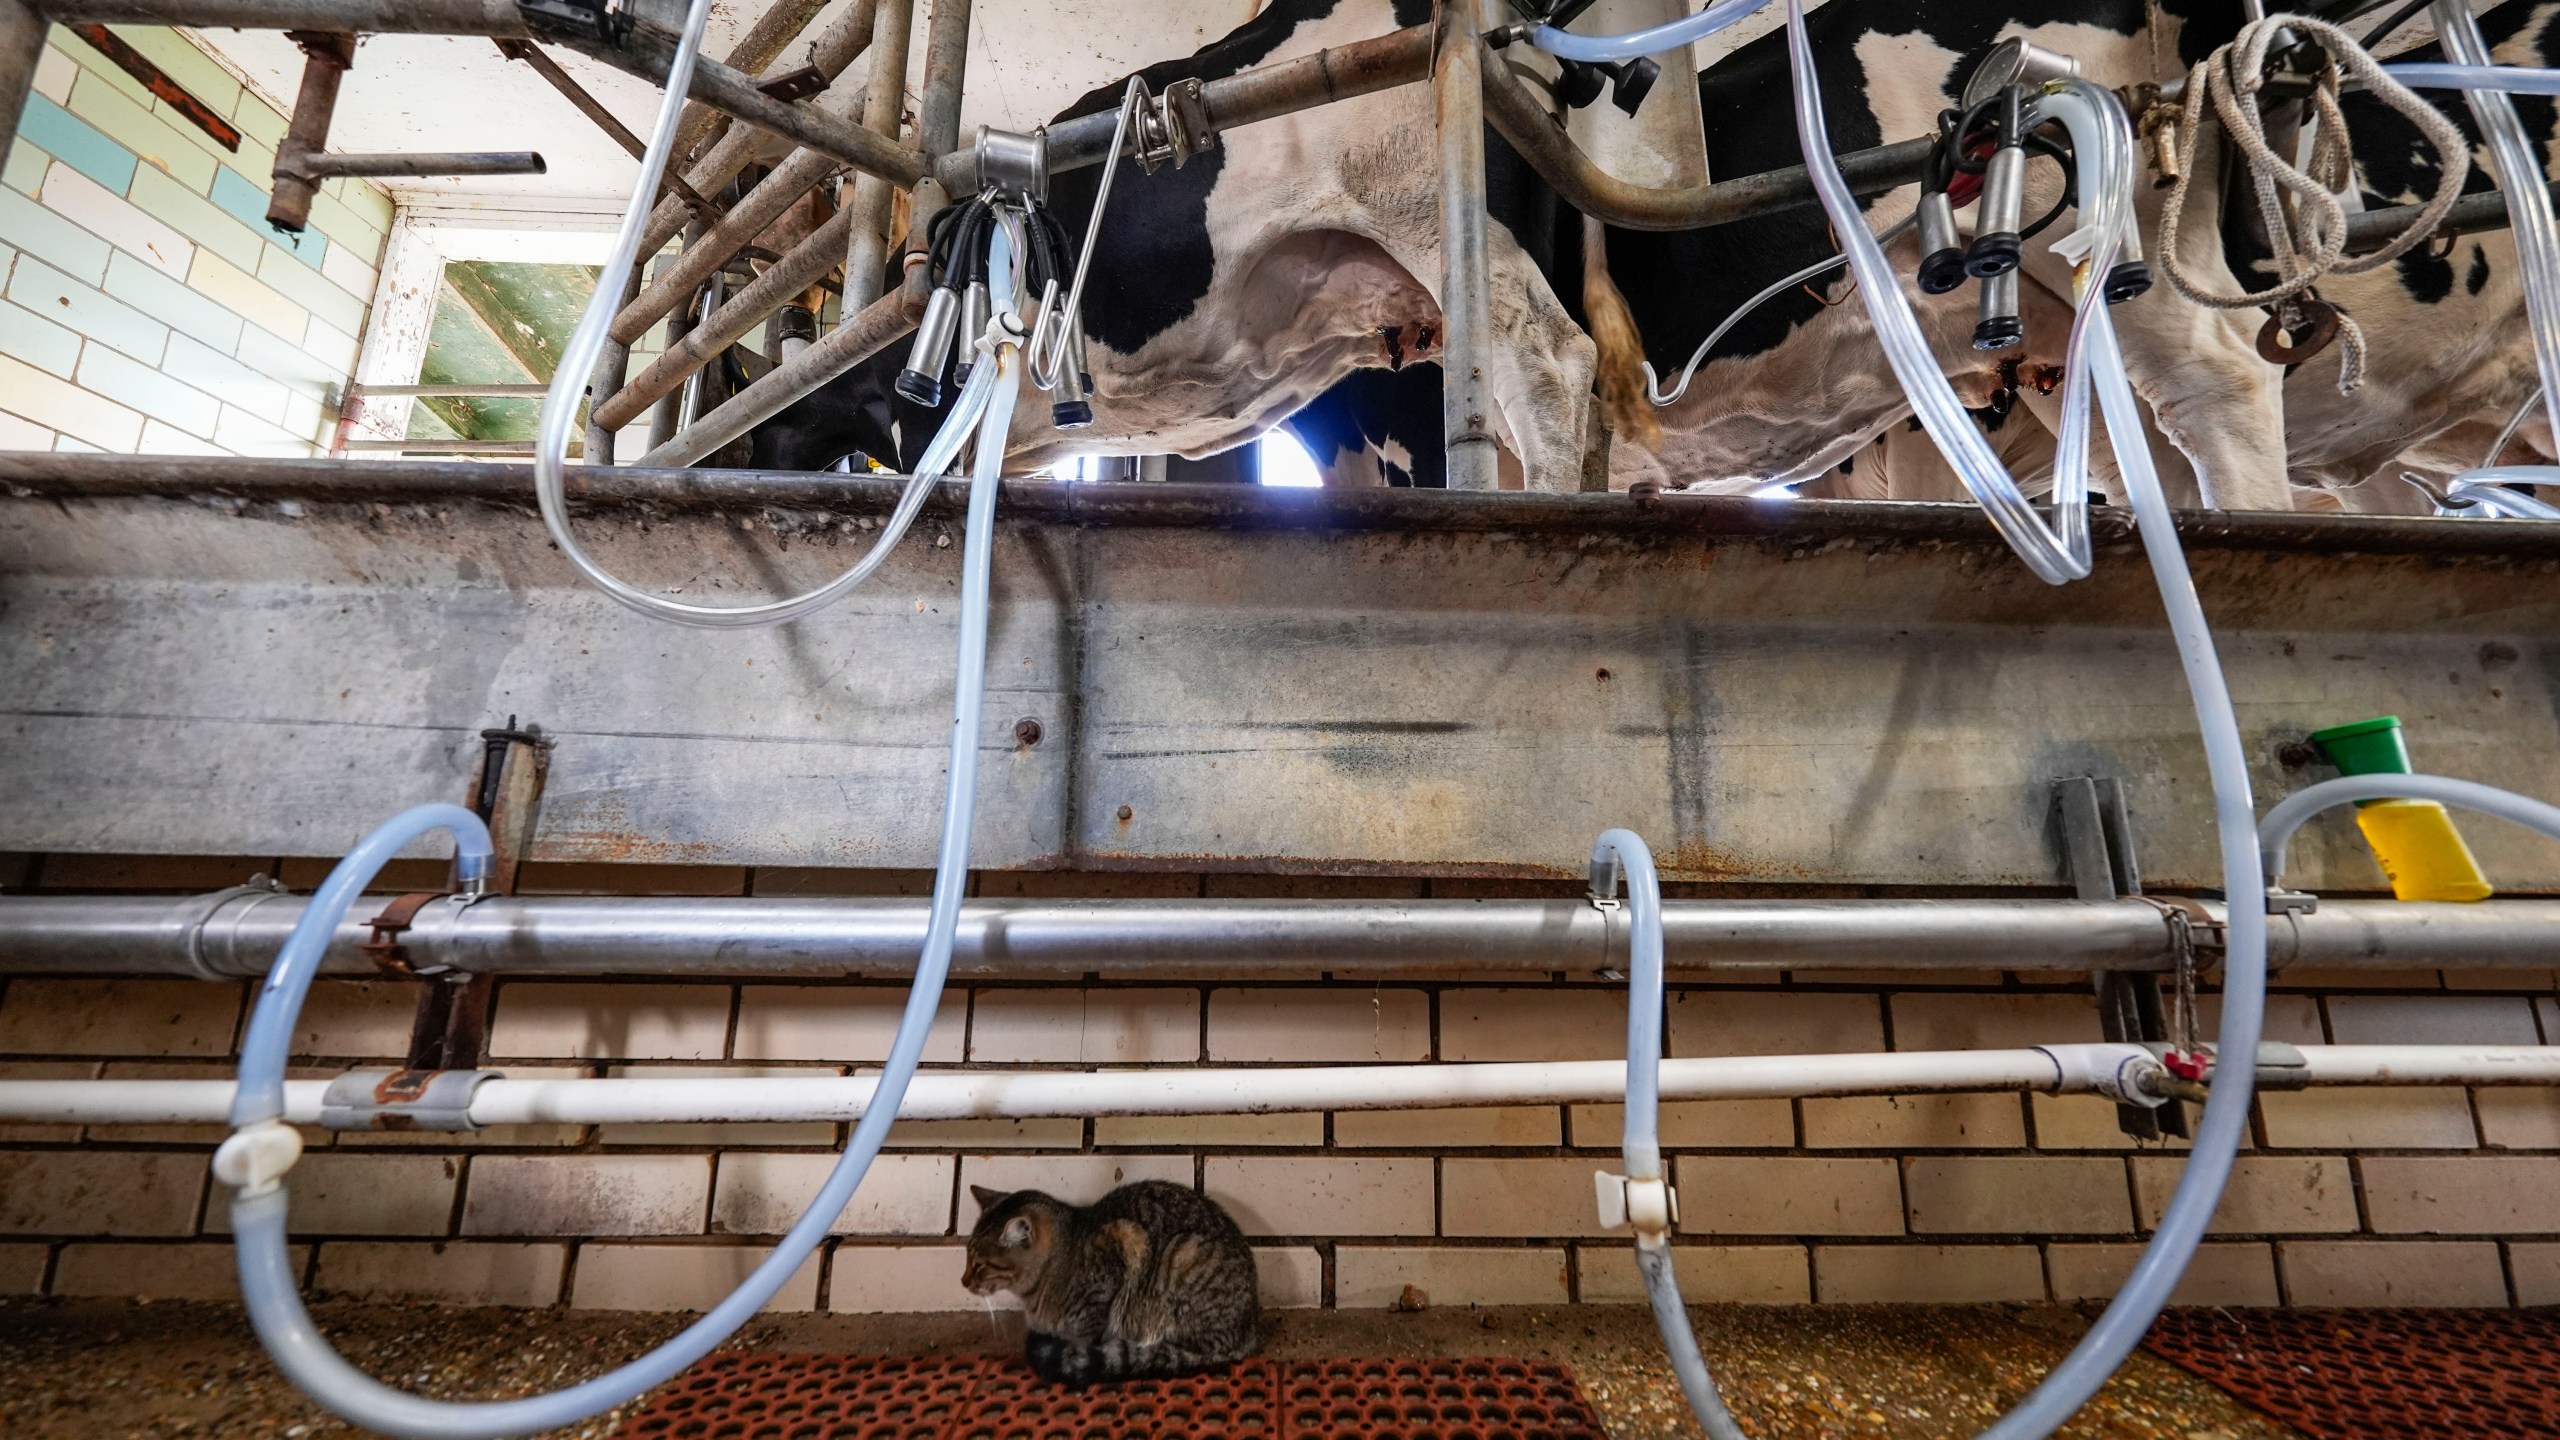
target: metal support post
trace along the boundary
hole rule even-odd
[[[27,104],[35,71],[45,44],[48,23],[29,0],[0,0],[0,155],[5,155],[13,144],[19,117]]]
[[[1498,487],[1498,454],[1490,423],[1491,407],[1487,377],[1491,333],[1487,238],[1484,124],[1480,0],[1441,0],[1436,47],[1436,78],[1442,235],[1443,397],[1447,485],[1452,490],[1490,491]]]
[[[2079,900],[2108,901],[2139,896],[2141,888],[2122,783],[2118,778],[2067,777],[2056,784],[2056,798],[2067,873]],[[2156,1043],[2169,1038],[2156,972],[2095,969],[2090,978],[2100,1007],[2103,1038],[2128,1043]],[[2118,1125],[2125,1134],[2146,1141],[2188,1134],[2183,1107],[2173,1101],[2156,1109],[2132,1104],[2118,1106]],[[2191,926],[2172,926],[2174,934],[2192,936]],[[2182,953],[2179,963],[2193,965],[2192,951]]]
[[[850,319],[878,298],[884,288],[893,193],[888,183],[875,176],[859,175],[855,180],[851,206],[850,232],[845,252],[841,316]],[[913,0],[880,0],[876,15],[872,65],[862,117],[863,126],[896,141],[902,114]]]
[[[962,89],[964,85],[973,0],[933,0],[928,32],[918,126],[919,150],[928,157],[937,159],[957,149]]]
[[[520,728],[511,714],[506,726],[482,730],[483,760],[473,784],[470,808],[489,824],[494,854],[488,887],[490,895],[511,896],[516,892],[525,853],[531,842],[547,771],[549,747],[538,726]],[[448,971],[417,976],[422,981],[407,1054],[407,1069],[416,1072],[475,1069],[483,1055],[494,977],[484,973]],[[380,966],[395,973],[414,973],[398,940],[426,901],[441,897],[412,895],[397,898],[373,921],[374,939],[368,949]]]
[[[588,387],[588,413],[583,450],[584,462],[591,466],[610,466],[614,463],[617,429],[602,422],[599,412],[605,400],[619,392],[627,381],[630,356],[630,345],[607,338],[601,349]],[[621,299],[626,303],[638,292],[643,272],[642,266],[633,265]]]
[[[659,398],[651,415],[647,443],[653,451],[675,435],[682,425],[680,386],[670,386]],[[670,352],[678,347],[692,328],[695,318],[694,306],[689,302],[677,307],[666,319],[665,346]],[[700,241],[707,228],[697,222],[687,228],[686,240],[688,249]],[[660,275],[669,272],[682,259],[680,255],[661,257],[654,268]],[[598,413],[607,426],[616,426],[615,414],[605,405],[597,405],[591,413]]]

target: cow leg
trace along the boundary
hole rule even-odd
[[[1488,228],[1488,264],[1493,342],[1486,357],[1498,437],[1518,459],[1526,490],[1572,493],[1583,488],[1590,431],[1598,425],[1593,385],[1597,362],[1596,345],[1565,311],[1535,263],[1502,224]],[[1435,230],[1426,249],[1391,234],[1380,242],[1414,277],[1436,277],[1440,274]]]
[[[1503,227],[1489,227],[1488,243],[1494,336],[1489,388],[1500,411],[1501,425],[1521,463],[1527,490],[1571,493],[1583,488],[1588,437],[1598,425],[1593,385],[1597,361],[1596,345],[1563,309],[1534,262]]]
[[[2162,281],[2145,295],[2110,311],[2129,379],[2158,433],[2179,451],[2185,466],[2162,465],[2163,487],[2175,486],[2174,469],[2189,469],[2199,502],[2210,508],[2288,510],[2293,507],[2284,434],[2283,372],[2256,356],[2254,339],[2263,317],[2258,310],[2216,311],[2188,302]],[[2209,287],[2229,294],[2244,288],[2222,255],[2216,203],[2193,204],[2181,230],[2179,255],[2186,270]],[[2043,245],[2028,246],[2028,268],[2034,283],[2057,297],[2071,295],[2069,268]],[[2192,194],[2203,198],[2220,194],[2219,154],[2202,146]],[[2144,186],[2135,202],[2143,230],[2157,242],[2158,193]]]

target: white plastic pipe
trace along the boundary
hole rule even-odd
[[[898,1110],[912,1120],[1275,1113],[1617,1102],[1625,1096],[1623,1060],[1292,1068],[1195,1068],[1115,1072],[993,1071],[918,1073]],[[1660,1062],[1661,1099],[1686,1100],[2017,1091],[2116,1094],[2151,1057],[2140,1046],[2071,1043],[2032,1049],[1670,1059]],[[476,1125],[854,1121],[866,1113],[877,1077],[806,1077],[488,1080],[474,1093],[468,1112]],[[236,1087],[229,1080],[0,1081],[0,1121],[97,1125],[222,1123]],[[2315,1085],[2560,1085],[2560,1046],[2301,1046]],[[327,1080],[286,1081],[283,1119],[296,1125],[318,1125]]]

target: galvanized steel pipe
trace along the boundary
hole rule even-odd
[[[1443,971],[1591,974],[1618,967],[1625,951],[1624,916],[1571,899],[1544,900],[979,900],[964,908],[953,968],[961,975],[1077,975],[1097,969],[1171,977],[1272,968],[1396,976]],[[715,975],[792,977],[902,974],[913,962],[927,913],[922,900],[819,897],[502,897],[429,902],[402,940],[414,966],[513,975]],[[1665,908],[1667,962],[1676,970],[2000,970],[2033,974],[2166,970],[2176,963],[2180,932],[2148,901],[1970,900],[1667,901]],[[245,888],[204,897],[0,895],[0,975],[87,974],[250,976],[262,974],[306,903],[303,897]],[[2560,966],[2560,901],[2504,900],[2468,905],[2339,900],[2270,921],[2273,964],[2348,968],[2548,969]],[[372,909],[362,905],[339,925],[324,962],[328,974],[375,974],[362,950]]]
[[[811,43],[810,66],[832,82],[863,50],[872,35],[875,0],[859,0]],[[683,176],[696,191],[707,194],[719,190],[737,176],[764,146],[763,136],[752,128],[733,126],[721,134]],[[694,210],[679,197],[671,195],[660,200],[643,231],[640,254],[654,255],[684,229]]]
[[[641,458],[643,466],[687,466],[734,439],[914,330],[923,305],[922,270],[911,273],[909,283],[883,296],[707,414],[701,416]],[[821,227],[803,247],[829,236],[840,248],[844,227]],[[847,220],[850,212],[839,212],[837,220]]]
[[[1484,51],[1477,37],[1485,27],[1480,0],[1442,0],[1435,46],[1435,85],[1442,261],[1439,299],[1442,315],[1443,419],[1447,489],[1488,492],[1498,487],[1498,450],[1493,429],[1489,369],[1493,351],[1488,250],[1483,87]]]
[[[708,316],[670,332],[668,345],[644,370],[595,406],[598,423],[617,429],[636,419],[651,403],[668,394],[783,305],[792,301],[834,268],[852,221],[851,212],[841,209],[734,296],[717,306]]]
[[[972,0],[932,0],[918,110],[918,146],[925,155],[939,161],[956,149],[972,19]],[[960,187],[973,192],[974,184]]]
[[[656,84],[665,81],[674,52],[672,14],[648,14],[620,45],[566,34],[534,33],[512,0],[55,0],[42,10],[60,24],[81,21],[204,28],[288,29],[375,33],[445,34],[538,39],[572,49]],[[698,65],[688,91],[692,97],[729,115],[897,183],[910,184],[924,175],[924,157],[813,107],[776,100],[759,89],[756,79],[726,64],[704,58]]]

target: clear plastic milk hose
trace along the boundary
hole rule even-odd
[[[2560,807],[2511,791],[2464,779],[2421,774],[2373,774],[2340,776],[2305,787],[2273,805],[2260,823],[2259,839],[2266,879],[2272,885],[2285,871],[2291,839],[2304,823],[2324,810],[2353,802],[2383,799],[2417,799],[2471,809],[2560,841]]]
[[[283,1373],[332,1412],[362,1426],[407,1440],[492,1440],[570,1425],[623,1403],[681,1373],[757,1314],[823,1241],[888,1136],[939,1008],[967,881],[984,687],[994,506],[1019,372],[1019,352],[1009,344],[980,368],[990,383],[970,495],[964,556],[958,669],[940,850],[927,934],[900,1026],[879,1081],[841,1156],[806,1210],[754,1271],[726,1299],[658,1349],[594,1379],[550,1394],[503,1401],[443,1403],[384,1385],[342,1359],[315,1327],[300,1299],[287,1234],[288,1189],[281,1181],[242,1189],[231,1207],[243,1293],[255,1330]],[[244,1050],[234,1138],[292,1138],[281,1124],[283,1041],[296,1022],[310,977],[348,906],[392,854],[425,829],[446,824],[485,863],[487,836],[471,813],[442,805],[407,813],[375,833],[338,866],[292,932],[262,993]]]
[[[2507,91],[2560,95],[2560,71],[2497,66],[2466,0],[2436,0],[2430,9],[2450,64],[2417,64],[2387,67],[2403,84],[2459,88],[2485,137],[2507,211],[2523,279],[2528,329],[2535,351],[2547,415],[2560,416],[2560,218],[2555,218],[2543,145],[2527,132]],[[2506,467],[2466,472],[2454,478],[2452,489],[2500,515],[2545,520],[2549,505],[2519,494],[2515,503],[2481,494],[2506,479],[2546,484],[2560,483],[2560,467]]]
[[[2103,303],[2082,303],[2073,322],[2065,361],[2063,418],[2055,456],[2051,527],[2003,465],[1945,377],[1891,263],[1873,236],[1833,156],[1800,0],[1789,0],[1789,53],[1795,80],[1794,104],[1801,145],[1813,183],[1844,249],[1881,346],[1922,424],[1995,528],[2037,576],[2057,585],[2089,574],[2090,337]],[[2038,99],[2038,111],[2061,121],[2071,130],[2079,178],[2081,235],[2094,235],[2080,273],[2102,278],[2113,263],[2129,216],[2133,154],[2129,134],[2113,135],[2101,120],[2114,97],[2073,79]],[[2094,281],[2083,279],[2083,300],[2094,297]]]
[[[975,424],[978,441],[966,528],[954,708],[937,873],[925,943],[897,1034],[865,1112],[811,1204],[753,1272],[723,1301],[660,1348],[601,1376],[550,1394],[502,1401],[442,1402],[386,1386],[345,1361],[318,1331],[301,1301],[288,1241],[288,1177],[300,1140],[281,1120],[283,1060],[312,975],[336,927],[357,896],[398,849],[433,828],[453,831],[464,876],[483,873],[490,853],[485,826],[458,806],[429,806],[406,812],[368,836],[336,867],[289,937],[264,985],[243,1048],[233,1134],[216,1158],[216,1171],[238,1188],[231,1209],[243,1294],[253,1325],[281,1371],[329,1410],[357,1424],[408,1440],[489,1440],[576,1424],[672,1378],[723,1342],[777,1294],[825,1238],[886,1140],[937,1014],[968,876],[989,623],[994,508],[1020,371],[1019,348],[1000,343],[975,372],[875,549],[847,577],[793,600],[729,611],[684,605],[634,590],[594,567],[566,529],[561,471],[580,378],[591,371],[613,298],[621,293],[688,85],[712,0],[694,0],[634,199],[595,297],[565,355],[545,409],[537,457],[537,489],[546,523],[565,554],[609,594],[644,613],[692,625],[752,625],[796,618],[848,590],[878,564]],[[992,242],[990,274],[1002,305],[1012,305],[1012,246],[1000,236]]]
[[[1629,919],[1628,1011],[1625,1096],[1621,1147],[1626,1176],[1632,1180],[1664,1179],[1658,1138],[1659,1074],[1664,1018],[1664,947],[1659,876],[1649,846],[1633,831],[1615,827],[1602,833],[1592,847],[1591,872],[1595,877],[1623,873]],[[1666,1234],[1637,1234],[1635,1258],[1669,1359],[1692,1411],[1711,1440],[1746,1440],[1715,1386],[1696,1341],[1678,1286],[1674,1259]]]
[[[697,605],[640,589],[611,574],[583,549],[571,529],[566,497],[566,449],[583,391],[603,346],[618,300],[638,259],[637,250],[666,167],[713,0],[692,0],[633,196],[590,301],[563,352],[544,403],[534,457],[536,498],[545,526],[563,556],[593,584],[620,603],[660,620],[706,628],[747,627],[796,620],[827,606],[863,584],[896,547],[931,492],[935,480],[950,467],[988,401],[988,387],[964,387],[947,422],[938,433],[871,547],[852,568],[818,588],[784,599],[736,607]]]
[[[1764,7],[1769,0],[1720,0],[1697,14],[1642,30],[1607,36],[1584,36],[1541,24],[1532,32],[1531,40],[1538,48],[1562,59],[1590,62],[1613,62],[1636,58],[1683,47],[1738,22]]]
[[[2229,908],[2219,1053],[2254,1058],[2262,1031],[2266,957],[2265,894],[2246,753],[2225,679],[2146,443],[2144,427],[2098,287],[2083,282],[2071,351],[2104,408],[2110,436],[2183,668],[2206,753]],[[2254,1065],[2218,1070],[2182,1175],[2160,1224],[2117,1296],[2071,1351],[2019,1405],[1984,1432],[1985,1440],[2042,1440],[2070,1419],[2128,1358],[2192,1261],[2220,1199],[2245,1132],[2253,1100]],[[2080,160],[2084,225],[2095,231],[2082,275],[2103,276],[2130,216],[2131,129],[2111,94],[2080,88],[2046,97],[2054,115],[2070,127]],[[1821,119],[1801,1],[1789,0],[1788,35],[1804,152],[1836,231],[1849,241],[1863,296],[1881,331],[1891,329],[1888,312],[1898,310],[1914,343],[1918,338],[1906,301],[1875,245],[1855,243],[1866,234],[1830,154]],[[1707,1379],[1663,1264],[1670,1313],[1657,1293],[1656,1314],[1685,1386],[1691,1374]],[[1637,1124],[1640,1028],[1631,1017],[1627,1144],[1630,1175],[1652,1130]],[[1914,344],[1893,359],[1917,405],[1925,390],[1905,362],[1929,365],[1925,380],[1945,390],[1924,345]],[[1710,1434],[1724,1440],[1733,1425],[1720,1396],[1691,1407]],[[1601,841],[1624,856],[1633,848],[1611,833]]]

